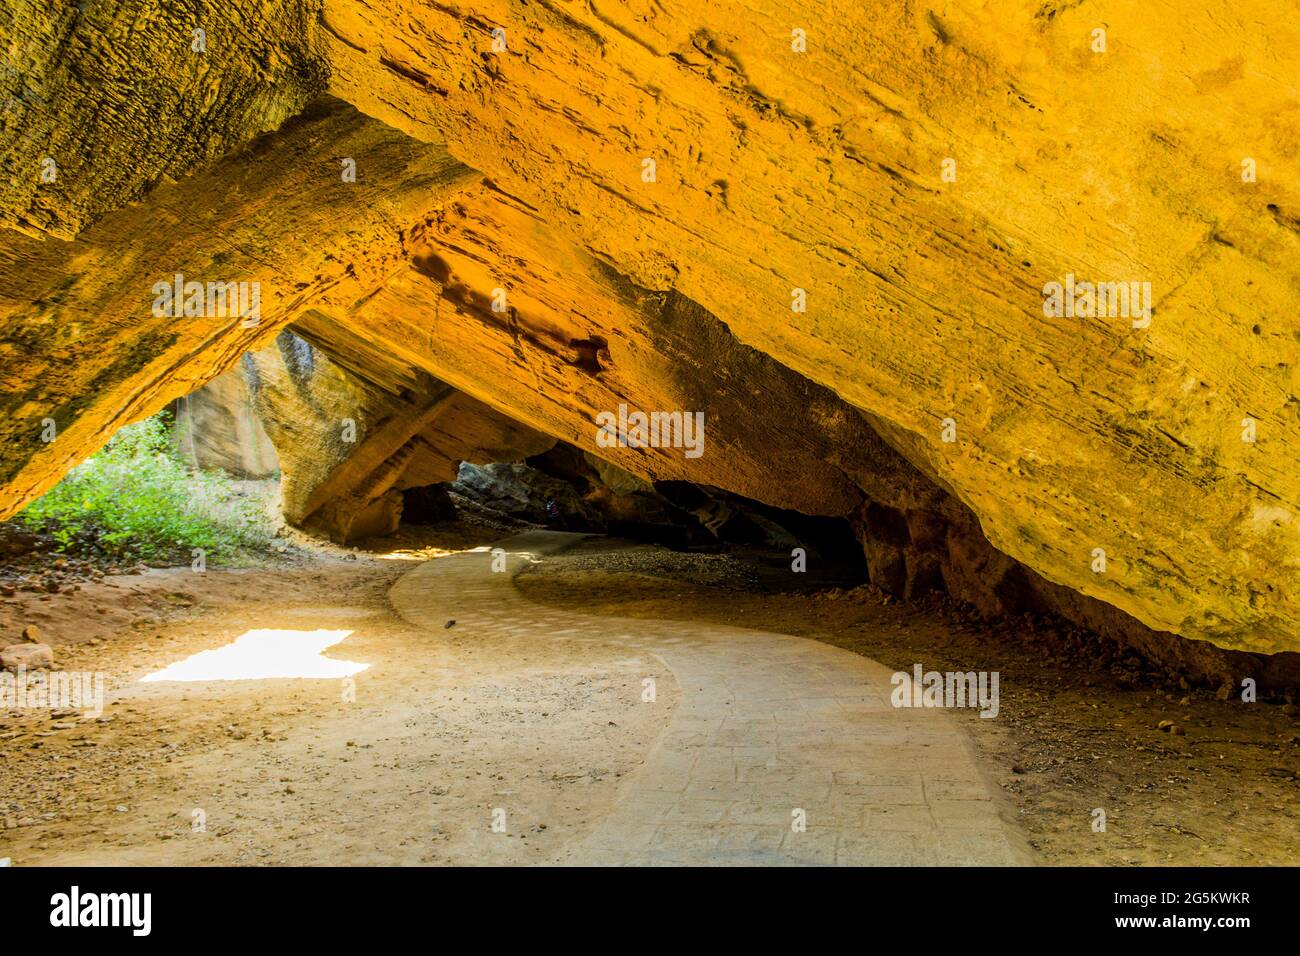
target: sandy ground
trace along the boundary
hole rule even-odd
[[[1014,799],[1020,821],[1043,863],[1077,865],[1295,865],[1300,859],[1300,725],[1277,704],[1216,701],[1213,693],[1122,678],[1052,631],[1026,625],[970,624],[944,606],[899,606],[870,588],[818,590],[814,577],[789,574],[788,559],[769,555],[683,554],[652,546],[621,547],[595,538],[524,573],[518,583],[525,596],[542,604],[634,617],[702,620],[814,637],[908,671],[919,661],[928,670],[997,670],[1000,674],[1001,710],[996,719],[982,719],[972,711],[958,711],[997,783]],[[1106,832],[1093,832],[1094,809],[1105,810]],[[1158,729],[1160,721],[1173,721],[1181,734]]]
[[[610,807],[621,777],[637,767],[669,717],[678,691],[657,660],[631,660],[595,645],[466,642],[452,625],[428,634],[394,616],[385,597],[394,580],[416,562],[502,537],[502,527],[466,526],[436,532],[418,528],[357,552],[323,546],[289,548],[264,567],[196,573],[185,567],[95,578],[72,569],[45,573],[60,589],[34,588],[0,596],[0,633],[12,641],[32,622],[55,647],[59,670],[104,673],[110,701],[102,716],[0,709],[0,854],[17,864],[242,864],[529,863],[553,860]],[[690,554],[594,539],[519,578],[529,599],[586,612],[735,624],[815,637],[900,668],[999,670],[1002,698],[998,719],[960,714],[997,782],[1008,792],[1042,861],[1055,864],[1292,864],[1300,860],[1300,729],[1279,705],[1216,701],[1209,692],[1125,681],[1041,628],[972,626],[942,607],[896,606],[867,588],[827,591],[760,553]],[[139,683],[140,678],[255,629],[349,631],[323,657],[367,665],[350,686],[338,678]],[[640,679],[657,672],[667,708],[637,708]],[[506,810],[506,834],[492,832],[492,812]],[[7,568],[10,581],[34,580],[30,568]],[[1106,832],[1092,831],[1094,808],[1107,812]],[[1156,729],[1163,720],[1175,720],[1182,735]]]
[[[391,554],[294,553],[272,568],[195,572],[182,568],[107,578],[45,599],[22,590],[1,602],[6,624],[42,613],[41,625],[55,646],[59,670],[104,672],[110,701],[100,719],[67,713],[0,710],[0,854],[17,865],[230,864],[514,864],[547,861],[582,834],[613,800],[619,778],[637,765],[671,714],[676,685],[659,664],[584,645],[523,646],[460,640],[454,626],[427,634],[394,616],[385,597],[393,581],[417,562],[444,552],[427,534],[383,542]],[[139,678],[205,650],[221,648],[251,629],[349,630],[323,657],[369,665],[352,679],[283,679],[140,683]],[[658,673],[664,708],[636,707],[644,674]],[[505,810],[505,833],[493,832],[493,810]],[[490,539],[498,532],[480,529],[468,537]]]

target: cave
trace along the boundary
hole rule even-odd
[[[359,865],[1201,866],[1293,864],[1300,849],[1300,469],[1300,186],[1295,169],[1295,28],[1270,15],[1224,18],[1219,0],[1100,14],[1081,4],[791,5],[761,13],[726,3],[456,5],[292,0],[260,7],[57,1],[49,13],[24,0],[0,12],[0,679],[0,858],[10,865],[321,865],[342,847]],[[1122,150],[1098,150],[1086,138],[1102,112]]]

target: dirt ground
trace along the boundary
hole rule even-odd
[[[1300,862],[1300,732],[1292,704],[1217,700],[1211,691],[1165,685],[1143,676],[1141,661],[1115,667],[1091,657],[1087,645],[1071,645],[1060,633],[1032,621],[995,627],[970,621],[960,610],[946,605],[898,605],[870,587],[819,589],[815,575],[791,574],[787,558],[759,553],[691,554],[593,539],[526,572],[518,581],[524,595],[542,604],[633,617],[707,621],[812,637],[908,671],[919,661],[928,670],[999,671],[1002,709],[994,720],[958,711],[995,779],[1014,801],[1021,824],[1044,863],[1067,865],[1294,865]],[[1093,831],[1094,809],[1105,810],[1105,832]],[[1162,721],[1173,721],[1173,730],[1158,729]]]
[[[638,765],[672,713],[676,683],[657,660],[630,660],[594,645],[487,642],[448,628],[429,635],[394,616],[385,597],[395,579],[419,561],[497,539],[515,529],[472,522],[438,531],[416,528],[357,551],[294,541],[260,567],[198,573],[186,568],[103,575],[49,555],[0,567],[0,635],[12,642],[32,623],[54,647],[59,670],[104,673],[110,700],[102,716],[0,709],[0,854],[15,864],[246,864],[533,863],[550,861],[613,803],[619,779]],[[827,590],[814,575],[791,575],[782,558],[757,552],[688,554],[595,538],[524,573],[519,585],[533,601],[595,613],[717,622],[814,637],[901,668],[998,670],[1002,711],[993,721],[960,713],[1045,864],[1293,864],[1300,860],[1300,728],[1279,703],[1222,702],[1211,693],[1143,681],[1140,661],[1123,671],[1033,622],[997,627],[972,622],[948,606],[898,606],[869,587]],[[349,631],[323,657],[366,664],[351,686],[340,680],[273,679],[141,684],[139,678],[257,629]],[[640,679],[655,673],[668,708],[637,708]],[[1093,809],[1106,811],[1106,832],[1093,832]],[[497,809],[506,811],[507,834],[490,828]]]
[[[0,854],[15,865],[374,864],[517,864],[547,861],[612,803],[619,778],[638,764],[671,715],[676,685],[660,664],[586,645],[515,646],[503,640],[481,641],[450,627],[432,635],[412,628],[391,612],[385,595],[397,577],[421,560],[500,537],[500,529],[478,527],[387,538],[374,553],[291,549],[270,567],[236,570],[169,569],[77,582],[69,571],[59,592],[19,591],[0,599],[0,627],[11,640],[21,621],[36,622],[55,649],[58,670],[103,672],[109,701],[101,718],[84,718],[81,712],[0,711]],[[251,629],[346,630],[351,634],[324,652],[326,659],[367,664],[351,686],[339,679],[274,679],[140,684],[139,678],[203,651],[220,648]],[[664,708],[636,707],[645,674],[659,677]],[[492,831],[495,810],[504,810],[505,834]]]

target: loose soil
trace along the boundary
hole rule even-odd
[[[636,707],[641,677],[658,662],[628,659],[598,645],[468,641],[452,625],[432,634],[411,627],[390,610],[387,590],[414,563],[502,538],[517,526],[474,520],[440,530],[410,529],[357,551],[291,538],[260,567],[239,569],[149,569],[123,575],[42,553],[0,565],[0,639],[9,644],[33,623],[55,650],[59,670],[104,672],[110,701],[102,715],[0,710],[0,856],[28,864],[240,864],[537,863],[552,860],[611,806],[620,779],[641,763],[672,709]],[[1220,701],[1212,692],[1163,684],[1137,660],[1099,660],[1085,640],[1034,621],[987,625],[946,604],[900,606],[870,587],[828,589],[816,574],[792,575],[786,559],[752,550],[695,554],[594,538],[523,573],[518,584],[531,600],[587,613],[724,623],[813,637],[907,670],[998,670],[1001,713],[991,721],[963,711],[964,723],[1045,864],[1294,864],[1300,856],[1300,736],[1292,703]],[[293,679],[140,684],[138,678],[259,628],[349,630],[324,657],[366,663],[349,702],[342,681]],[[491,832],[496,809],[506,809],[508,835]],[[664,673],[659,693],[676,700],[672,676]],[[1106,831],[1092,829],[1096,808],[1106,811]]]
[[[75,712],[0,710],[0,854],[15,865],[388,864],[528,864],[550,860],[611,806],[621,777],[639,764],[670,716],[676,693],[671,674],[659,673],[665,708],[637,708],[642,678],[658,665],[601,647],[463,639],[452,625],[432,634],[412,627],[392,613],[386,594],[396,578],[419,562],[505,536],[503,527],[463,526],[451,529],[406,531],[367,550],[290,548],[268,567],[195,573],[188,568],[82,578],[77,565],[42,573],[62,582],[57,592],[19,590],[0,601],[0,625],[11,642],[24,623],[36,622],[55,649],[58,670],[104,672],[110,702],[98,719]],[[139,678],[200,652],[224,646],[249,629],[350,630],[324,657],[370,665],[354,678],[352,701],[342,680],[277,679],[139,684]],[[506,833],[493,832],[495,810],[504,810]]]

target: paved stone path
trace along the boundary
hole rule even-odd
[[[726,626],[588,616],[534,604],[512,586],[515,572],[583,537],[555,532],[531,532],[502,541],[507,571],[494,574],[489,548],[432,560],[404,576],[390,592],[395,609],[414,624],[434,630],[454,618],[459,631],[489,641],[493,635],[609,643],[656,654],[676,676],[682,696],[670,723],[641,766],[626,779],[614,809],[554,862],[572,864],[668,864],[1013,865],[1031,862],[1030,851],[1002,805],[1000,794],[981,776],[973,750],[952,715],[941,710],[897,709],[890,705],[890,671],[881,664],[810,639]],[[793,826],[801,810],[807,824],[801,833]]]

